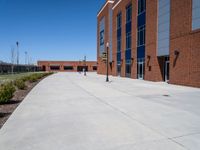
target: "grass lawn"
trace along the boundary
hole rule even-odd
[[[8,81],[12,81],[18,78],[25,76],[30,75],[34,73],[37,73],[35,72],[29,72],[25,73],[22,73],[14,74],[0,75],[0,84],[1,84]]]

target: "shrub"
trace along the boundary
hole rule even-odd
[[[26,76],[19,78],[25,82],[30,80],[30,75]]]
[[[22,79],[18,79],[14,81],[15,86],[19,89],[24,90],[26,87],[25,81],[22,80]]]
[[[34,74],[29,77],[29,81],[32,83],[37,81],[38,79],[37,75]]]
[[[16,90],[12,82],[8,82],[10,83],[6,83],[0,86],[0,101],[1,105],[2,103],[6,103],[12,98],[15,91]]]

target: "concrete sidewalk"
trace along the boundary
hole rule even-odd
[[[111,83],[105,83],[105,76],[97,75],[94,73],[88,73],[87,77],[77,73],[58,73],[46,78],[37,85],[29,94],[6,123],[0,131],[0,150],[200,150],[200,89],[171,85],[164,83],[157,83],[123,78],[111,77]]]

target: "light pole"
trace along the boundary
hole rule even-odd
[[[16,42],[17,48],[17,65],[19,65],[19,42],[18,41]]]
[[[109,82],[109,78],[108,71],[109,65],[108,58],[109,56],[108,55],[109,47],[109,43],[107,41],[106,48],[106,54],[107,58],[106,61],[107,65],[106,72],[106,82]]]
[[[84,76],[86,76],[86,56],[84,56]]]

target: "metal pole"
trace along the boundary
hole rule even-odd
[[[109,47],[107,45],[107,53],[106,51],[107,55],[107,61],[106,59],[107,63],[107,70],[106,74],[107,74],[106,78],[106,82],[109,82],[109,78],[108,75],[109,77],[108,72],[109,64],[108,57],[108,53]]]
[[[19,42],[18,41],[16,42],[17,48],[17,65],[19,65]]]

